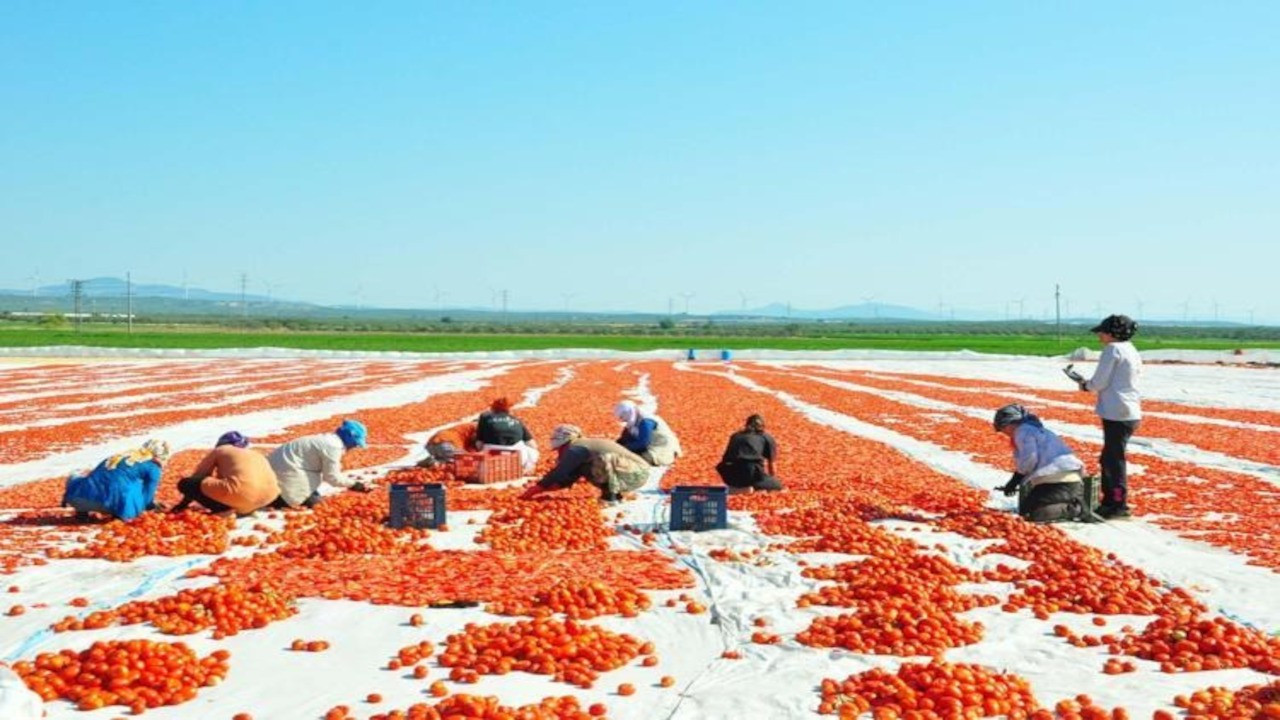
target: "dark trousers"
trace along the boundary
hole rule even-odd
[[[755,462],[722,462],[717,465],[716,469],[722,480],[727,486],[735,488],[752,488],[763,491],[781,491],[783,487],[779,480],[765,472],[763,463]]]
[[[1083,508],[1082,482],[1068,482],[1066,483],[1044,483],[1031,488],[1026,494],[1019,508],[1019,513],[1034,522],[1044,523],[1080,519]]]
[[[1100,456],[1102,499],[1102,505],[1122,507],[1127,506],[1127,471],[1126,454],[1127,444],[1139,425],[1139,421],[1118,421],[1102,419],[1104,442]]]
[[[321,497],[318,492],[314,492],[298,507],[312,508],[321,501]],[[276,498],[268,507],[272,509],[286,509],[290,507],[282,496]]]
[[[229,511],[230,507],[209,497],[203,493],[201,486],[201,478],[188,477],[180,480],[177,485],[177,489],[184,496],[182,501],[177,509],[183,509],[193,502],[199,503],[213,513],[219,513]]]

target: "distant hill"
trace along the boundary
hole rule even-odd
[[[186,288],[163,284],[133,284],[133,294],[136,299],[142,297],[197,300],[220,302],[238,302],[242,299],[238,292],[220,292],[191,287]],[[127,283],[124,279],[111,277],[99,277],[84,280],[83,292],[86,297],[124,297],[127,292]],[[65,297],[70,295],[70,282],[38,287],[35,292],[37,297]],[[267,296],[246,293],[245,299],[250,302],[264,302],[270,300]],[[31,290],[7,290],[0,290],[0,294],[32,296]]]
[[[733,311],[720,311],[713,314],[717,316],[729,316],[763,318],[790,318],[798,320],[889,320],[934,321],[943,319],[936,314],[923,311],[911,307],[885,303],[864,303],[827,309],[806,309],[790,307],[782,303],[773,303],[762,307]]]

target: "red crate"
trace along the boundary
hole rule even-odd
[[[478,477],[483,454],[472,452],[470,453],[459,453],[454,455],[451,461],[454,476],[457,480],[466,481],[475,481]]]
[[[484,455],[481,461],[477,478],[478,482],[483,484],[503,482],[519,479],[522,475],[522,470],[519,453],[512,451],[492,451]]]
[[[522,475],[519,453],[514,451],[487,451],[489,452],[463,453],[455,455],[453,460],[454,476],[459,480],[471,483],[489,484],[519,479]]]

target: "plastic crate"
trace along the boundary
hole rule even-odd
[[[482,453],[469,452],[456,454],[451,461],[455,479],[462,481],[473,481],[478,480],[482,458]]]
[[[389,490],[390,504],[389,525],[397,529],[407,527],[433,529],[446,524],[446,504],[445,487],[438,483],[399,483],[391,485]]]
[[[488,451],[476,453],[465,453],[457,455],[453,458],[454,475],[456,479],[466,482],[488,484],[515,480],[522,477],[522,468],[519,453],[515,451]]]
[[[477,482],[485,484],[516,480],[522,477],[522,466],[519,453],[515,451],[490,451],[482,457],[477,475]]]
[[[687,530],[700,531],[716,529],[723,529],[727,527],[727,488],[711,486],[677,486],[672,492],[672,506],[670,522],[670,530]]]

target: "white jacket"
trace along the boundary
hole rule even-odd
[[[339,487],[348,488],[355,483],[343,475],[341,461],[346,448],[336,433],[324,433],[299,438],[279,446],[268,457],[268,461],[277,475],[282,499],[292,507],[300,506],[324,482]]]
[[[1024,422],[1017,427],[1014,437],[1014,462],[1016,471],[1024,475],[1029,487],[1037,486],[1039,480],[1084,470],[1084,465],[1057,435],[1042,426]]]
[[[1137,388],[1137,382],[1141,375],[1143,363],[1140,356],[1131,342],[1111,342],[1105,346],[1093,375],[1086,383],[1086,388],[1097,393],[1096,412],[1103,420],[1124,421],[1141,420],[1140,394]]]

